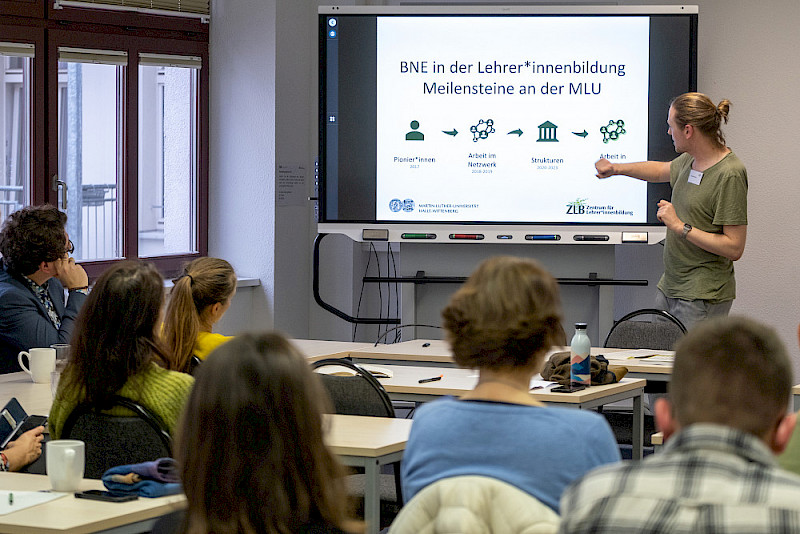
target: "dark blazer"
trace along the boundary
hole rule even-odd
[[[56,343],[69,343],[78,313],[87,296],[79,292],[70,292],[68,299],[65,303],[64,288],[58,279],[52,277],[48,283],[48,291],[56,311],[61,319],[61,328],[57,330],[50,320],[45,308],[23,279],[11,273],[3,263],[0,272],[0,373],[21,371],[17,361],[17,355],[20,350],[26,350],[33,347],[47,347]]]

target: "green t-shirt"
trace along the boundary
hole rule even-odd
[[[796,426],[789,442],[785,450],[778,458],[779,463],[781,467],[796,474],[800,475],[800,426]]]
[[[721,234],[725,225],[747,225],[747,195],[748,183],[746,169],[734,153],[730,152],[721,160],[703,172],[699,185],[688,181],[694,158],[685,152],[670,163],[670,183],[672,187],[672,203],[679,219],[702,231]],[[667,297],[688,300],[702,299],[714,304],[735,299],[735,284],[733,262],[729,259],[707,251],[693,244],[671,230],[667,235],[663,256],[665,271],[657,286]]]

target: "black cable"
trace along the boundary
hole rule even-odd
[[[364,279],[367,275],[371,261],[371,255],[368,255],[368,261],[365,269],[364,278],[362,276],[362,281],[360,293],[356,312],[355,317],[358,318],[360,313],[360,308],[362,301],[365,285]],[[358,325],[356,322],[353,330],[352,341],[355,342]]]
[[[374,346],[377,346],[383,338],[393,331],[403,328],[408,327],[427,327],[431,328],[442,329],[441,326],[425,324],[404,324],[392,328],[387,330],[384,334],[379,337],[374,344]]]
[[[395,305],[396,313],[395,317],[400,317],[399,289],[399,282],[395,281]],[[388,245],[388,250],[390,255],[394,273],[394,277],[398,279],[396,263],[392,247],[390,242]],[[401,330],[397,329],[394,342],[396,343],[402,340]]]
[[[376,249],[373,242],[370,242],[370,248],[376,259],[376,265],[379,278],[381,274],[380,260]],[[383,317],[383,308],[382,310],[383,302],[383,298],[382,293],[381,284],[378,284],[379,302],[379,318],[382,319]],[[380,335],[381,329],[381,325],[378,325],[378,335]]]

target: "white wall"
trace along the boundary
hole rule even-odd
[[[275,165],[275,114],[276,0],[215,0],[212,4],[210,47],[211,82],[210,86],[209,255],[225,258],[232,263],[239,276],[256,278],[262,281],[250,301],[250,323],[247,328],[271,328],[274,320],[275,240],[274,236],[275,222],[274,169]]]
[[[286,324],[293,335],[303,335],[302,329],[321,337],[348,339],[351,326],[319,309],[310,297],[309,255],[314,230],[296,223],[306,216],[291,211],[286,225],[282,208],[275,223],[274,188],[270,182],[276,161],[309,162],[316,155],[315,134],[316,108],[310,95],[315,89],[316,48],[314,11],[318,2],[311,0],[215,0],[211,36],[212,83],[211,190],[211,252],[231,259],[242,275],[261,278],[267,300],[258,305],[253,320],[265,324],[277,324],[299,321],[297,330]],[[796,336],[800,296],[800,249],[795,229],[800,228],[800,216],[794,204],[800,196],[800,183],[792,167],[798,115],[795,95],[800,77],[800,3],[791,0],[696,0],[700,8],[699,39],[699,89],[717,100],[728,97],[733,103],[726,133],[729,144],[748,167],[750,181],[748,242],[744,257],[736,263],[738,296],[732,311],[774,323],[795,359],[795,375],[800,377],[800,356]],[[322,286],[331,300],[342,299],[342,308],[352,314],[359,287],[352,279],[361,277],[363,251],[358,247],[329,238],[328,259],[337,271],[328,270]],[[617,247],[617,276],[656,280],[660,274],[660,247]],[[617,316],[634,307],[652,304],[654,286],[641,289],[617,290]],[[292,294],[271,300],[277,280],[288,285]],[[619,4],[664,4],[660,1],[637,0]],[[276,34],[280,42],[280,59],[274,59]],[[306,132],[287,133],[286,116],[290,125]],[[277,10],[281,21],[276,27],[274,16]],[[280,233],[273,239],[273,229],[276,223]],[[279,121],[276,136],[275,115]]]
[[[800,2],[780,0],[751,1],[747,0],[699,0],[699,40],[698,89],[717,101],[727,97],[732,103],[728,125],[724,129],[727,142],[748,168],[749,186],[748,238],[744,256],[736,264],[737,296],[731,313],[747,315],[768,322],[777,328],[793,358],[796,383],[800,378],[800,354],[797,337],[797,326],[800,321],[800,271],[796,266],[800,261],[800,214],[795,204],[800,195],[800,183],[793,165],[796,159],[796,131],[799,116],[796,94],[800,76]],[[639,263],[633,255],[622,257],[618,256],[618,265],[627,263],[627,269],[654,264],[651,258],[645,257]],[[663,2],[623,2],[657,4]]]

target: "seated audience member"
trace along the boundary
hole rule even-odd
[[[538,262],[511,257],[496,257],[483,262],[451,299],[443,313],[443,324],[457,364],[462,367],[477,369],[480,377],[474,390],[458,399],[448,398],[425,404],[417,410],[402,464],[403,497],[407,502],[424,487],[441,479],[462,475],[482,475],[501,480],[524,491],[556,511],[563,488],[593,468],[620,460],[620,453],[610,428],[602,417],[592,412],[545,406],[531,397],[529,390],[532,376],[540,371],[545,355],[562,335],[559,289],[556,281]]]
[[[326,411],[327,395],[305,360],[282,336],[275,334],[244,334],[216,349],[197,371],[197,382],[183,415],[175,449],[188,506],[186,510],[166,516],[156,526],[154,533],[181,532],[227,534],[252,533],[336,533],[357,531],[359,525],[348,519],[342,467],[323,443],[324,425],[322,413]]]
[[[0,471],[20,471],[32,463],[40,457],[42,453],[42,445],[44,426],[39,426],[23,433],[14,441],[7,444],[6,448],[0,451]]]
[[[160,418],[172,434],[194,381],[190,375],[163,369],[168,357],[157,336],[161,308],[163,303],[163,280],[153,265],[141,262],[125,261],[114,264],[98,279],[79,316],[71,347],[71,357],[61,377],[49,417],[50,432],[54,439],[59,439],[66,419],[79,402],[88,402],[102,406],[114,395],[126,397],[142,405]],[[123,408],[113,408],[107,413],[123,416],[129,413]]]
[[[743,317],[714,318],[698,324],[678,343],[668,398],[657,399],[655,407],[656,421],[667,439],[663,452],[638,463],[628,462],[594,471],[566,491],[561,502],[562,523],[560,533],[607,533],[636,532],[659,533],[783,533],[800,531],[800,477],[780,469],[773,454],[783,450],[795,425],[795,414],[785,415],[791,390],[792,368],[785,348],[773,329]]]
[[[779,462],[782,467],[796,474],[800,475],[800,427],[796,426],[791,438],[784,452],[779,456]],[[798,340],[800,340],[800,324],[798,327]]]
[[[34,347],[47,347],[56,343],[69,343],[75,320],[88,292],[87,272],[68,255],[74,249],[65,230],[66,215],[50,205],[24,207],[8,216],[0,232],[0,253],[3,257],[0,272],[0,354],[0,373],[19,371],[17,352]],[[64,288],[69,291],[69,297],[65,301]]]
[[[182,275],[175,279],[167,307],[163,331],[163,337],[172,355],[169,369],[185,372],[191,371],[191,360],[193,355],[202,360],[214,349],[233,338],[212,332],[213,325],[222,317],[229,307],[236,290],[237,277],[230,264],[222,259],[206,257],[194,260],[186,266]]]

